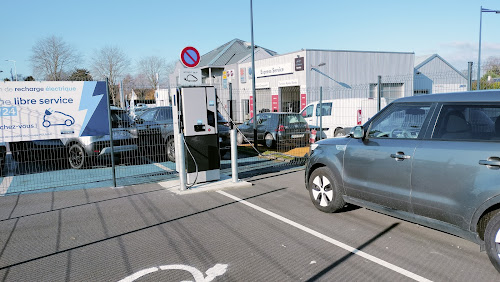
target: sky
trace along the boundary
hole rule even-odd
[[[94,52],[106,46],[119,47],[131,61],[130,73],[135,75],[137,62],[142,58],[150,56],[164,57],[168,62],[178,61],[181,50],[187,46],[196,47],[202,55],[236,38],[251,42],[250,0],[189,0],[137,0],[133,1],[93,0],[80,1],[68,0],[26,0],[20,1],[0,0],[0,20],[3,27],[0,39],[0,78],[10,77],[10,71],[16,67],[17,73],[23,76],[34,75],[30,61],[33,47],[37,41],[55,35],[72,47],[83,57],[78,67],[89,69],[91,58]],[[496,10],[500,10],[500,0],[381,0],[377,1],[367,0],[348,1],[342,0],[253,0],[253,27],[255,44],[282,54],[306,49],[412,52],[417,56],[437,53],[459,70],[466,70],[468,60],[477,65],[479,37],[480,7]],[[500,13],[482,13],[482,64],[489,56],[500,56]]]

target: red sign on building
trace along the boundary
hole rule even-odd
[[[357,125],[361,125],[362,123],[362,111],[363,110],[359,109],[357,111]]]
[[[278,112],[279,110],[279,96],[277,95],[272,95],[272,111],[274,112]]]
[[[254,117],[253,116],[253,96],[250,96],[249,107],[250,114],[250,118]]]
[[[301,105],[300,108],[301,110],[304,109],[307,104],[306,95],[307,94],[300,94],[301,98],[300,97],[301,101]]]

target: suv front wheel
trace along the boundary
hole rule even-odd
[[[336,179],[333,176],[330,170],[326,167],[320,167],[313,171],[309,179],[309,194],[312,201],[316,208],[323,212],[332,213],[344,207],[345,203],[340,192]]]

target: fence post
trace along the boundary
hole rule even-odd
[[[113,136],[112,125],[111,116],[111,112],[109,100],[109,81],[107,77],[106,80],[106,97],[108,116],[108,122],[110,139],[111,159],[112,167],[112,171],[113,187],[117,187],[116,184],[116,177],[115,166],[114,155]]]
[[[320,125],[319,136],[320,141],[322,138],[322,128],[323,130],[322,125],[322,104],[323,90],[321,85],[320,88],[320,96],[319,100],[320,114],[319,119],[320,117],[320,122],[319,127]]]
[[[379,74],[378,78],[378,82],[377,86],[378,84],[377,94],[378,98],[377,103],[377,111],[380,111],[381,109],[381,95],[382,93],[381,88],[382,86],[381,81],[381,77]]]
[[[472,90],[472,70],[473,62],[468,62],[468,67],[467,84],[467,90],[470,91]]]
[[[232,182],[237,184],[238,180],[238,165],[237,161],[238,157],[237,150],[237,134],[236,129],[231,129],[230,132],[231,152],[231,158],[232,178]]]

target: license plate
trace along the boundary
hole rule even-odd
[[[304,137],[304,134],[294,134],[296,135],[291,135],[291,138],[299,138]]]

